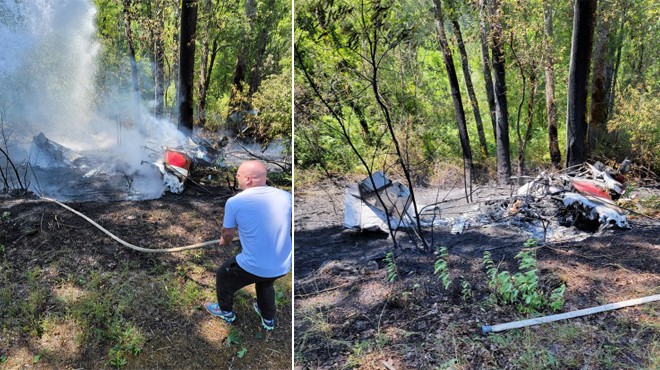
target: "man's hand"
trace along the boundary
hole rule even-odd
[[[223,227],[221,231],[221,237],[219,243],[222,246],[226,246],[230,244],[233,240],[235,235],[236,229],[237,228],[225,228]]]

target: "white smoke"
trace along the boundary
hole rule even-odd
[[[103,66],[99,65],[100,44],[96,38],[95,16],[97,12],[91,0],[0,0],[0,119],[5,132],[11,132],[13,141],[5,144],[12,153],[25,156],[32,137],[42,132],[51,140],[74,150],[100,150],[123,171],[136,177],[147,179],[147,197],[160,195],[162,187],[158,173],[140,162],[150,160],[147,148],[158,149],[162,146],[177,146],[185,143],[185,138],[172,123],[156,119],[143,107],[136,108],[130,91],[123,91],[118,87],[97,91],[97,74],[103,72]],[[135,120],[137,110],[140,118]],[[23,158],[14,158],[17,163]]]

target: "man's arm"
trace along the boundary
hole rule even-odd
[[[235,235],[236,230],[235,226],[234,228],[225,228],[223,227],[221,231],[221,236],[219,244],[222,246],[226,246],[230,244],[233,240]]]

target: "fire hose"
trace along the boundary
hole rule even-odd
[[[144,248],[127,242],[118,237],[85,215],[78,211],[54,199],[45,197],[40,197],[43,199],[55,203],[81,217],[90,223],[110,237],[119,243],[127,247],[137,251],[149,253],[170,253],[177,252],[211,246],[218,245],[219,239],[204,242],[181,247],[162,249],[158,249]]]
[[[632,306],[651,302],[660,301],[660,295],[654,295],[646,297],[628,300],[620,302],[568,312],[564,313],[541,317],[518,321],[493,325],[494,326],[486,325],[482,326],[482,333],[485,334],[535,325],[541,324],[593,314]]]

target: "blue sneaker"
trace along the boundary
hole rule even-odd
[[[257,303],[254,303],[253,306],[254,309],[261,319],[261,321],[263,328],[269,331],[274,329],[275,320],[274,319],[268,320],[264,319],[259,308]]]
[[[230,323],[232,323],[236,318],[235,314],[231,311],[223,311],[219,306],[217,303],[207,303],[203,305],[209,313],[217,317],[222,318],[225,322]]]

